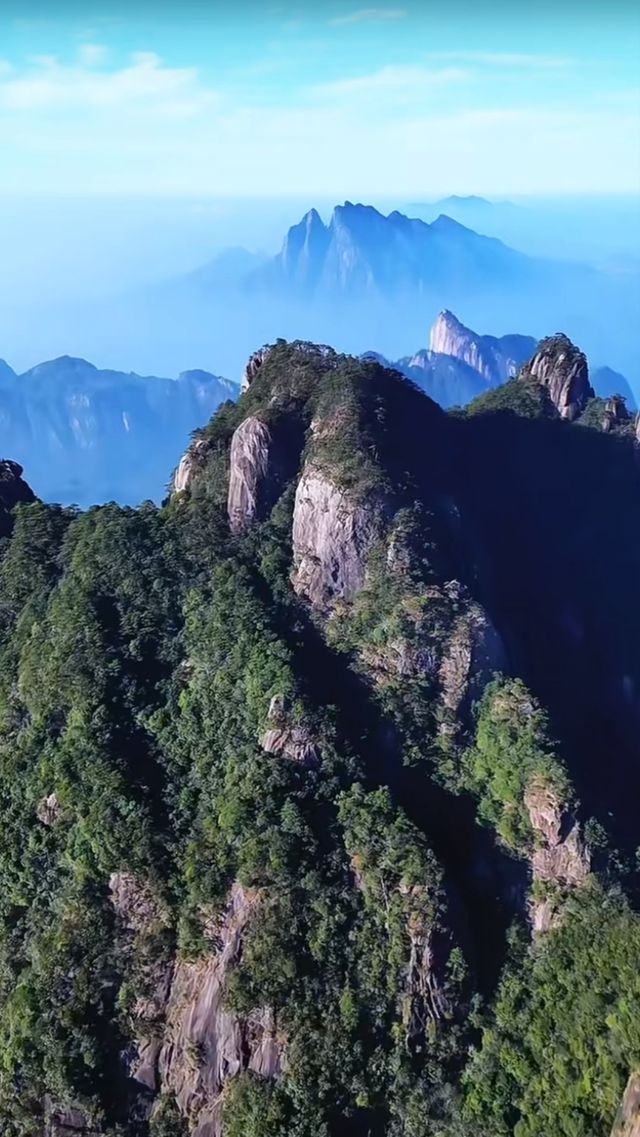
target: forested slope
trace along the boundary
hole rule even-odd
[[[129,1137],[509,1137],[607,1137],[629,1076],[640,1066],[640,930],[637,875],[640,687],[640,473],[633,424],[624,411],[594,398],[578,356],[555,337],[525,373],[462,414],[446,414],[400,374],[311,345],[280,343],[251,357],[239,403],[226,403],[194,440],[163,508],[106,506],[83,513],[30,501],[26,486],[7,493],[0,586],[0,1129],[13,1137],[79,1133]]]

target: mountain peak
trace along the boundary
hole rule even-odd
[[[446,214],[442,213],[428,226],[432,230],[453,233],[464,233],[473,234],[474,238],[481,236],[473,230]]]
[[[63,355],[37,365],[24,374],[31,378],[47,378],[63,374],[69,376],[82,376],[88,373],[94,373],[97,369],[94,364],[82,358]]]
[[[535,354],[521,372],[521,378],[535,380],[548,390],[550,398],[561,416],[572,422],[584,409],[588,400],[595,395],[590,383],[586,355],[563,333],[557,333],[541,341]]]

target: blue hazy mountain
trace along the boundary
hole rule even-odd
[[[457,287],[505,288],[541,282],[550,271],[557,273],[559,269],[515,251],[497,239],[483,236],[443,213],[431,223],[408,217],[398,211],[385,215],[371,206],[348,202],[335,208],[327,226],[314,208],[289,230],[279,253],[251,274],[248,281],[252,290],[317,294],[357,298],[364,296],[398,297]]]
[[[37,494],[44,499],[85,505],[112,499],[125,503],[162,499],[168,474],[182,453],[192,430],[207,420],[220,403],[237,395],[238,386],[223,378],[200,370],[184,371],[175,380],[99,369],[85,360],[66,356],[39,364],[18,377],[8,365],[0,366],[0,454],[9,454],[29,470],[29,480]]]
[[[468,403],[491,388],[498,386],[514,376],[536,351],[537,341],[533,336],[510,334],[499,337],[478,334],[466,326],[450,311],[444,310],[438,316],[431,329],[428,347],[394,361],[389,361],[376,352],[367,352],[364,357],[374,358],[397,369],[418,384],[428,395],[445,408]],[[607,367],[592,369],[590,376],[596,394],[604,398],[614,395],[622,395],[629,409],[634,410],[636,405],[630,385],[624,376]]]

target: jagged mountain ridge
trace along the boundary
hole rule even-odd
[[[376,294],[389,297],[451,288],[462,281],[469,287],[483,283],[487,288],[529,283],[543,279],[548,266],[511,249],[495,238],[485,237],[443,214],[430,223],[408,217],[396,210],[386,216],[371,206],[347,202],[334,208],[328,226],[313,208],[287,233],[280,253],[248,277],[247,284],[253,290],[294,290],[299,294],[356,297]]]
[[[112,498],[129,503],[161,498],[166,481],[166,470],[175,463],[191,431],[225,399],[236,397],[237,385],[202,370],[185,371],[174,380],[99,369],[85,360],[63,357],[37,365],[20,376],[7,367],[0,374],[0,451],[13,454],[27,468],[40,496],[48,499],[83,505]]]
[[[364,354],[398,370],[413,380],[443,407],[465,405],[491,388],[498,386],[514,376],[533,354],[537,345],[535,337],[509,333],[504,336],[480,335],[464,325],[451,311],[442,310],[431,328],[428,348],[394,361],[385,360],[383,356],[370,352]],[[621,395],[630,409],[635,409],[636,403],[629,384],[624,376],[606,367],[597,367],[590,373],[595,393],[604,398]]]
[[[530,1137],[608,1130],[637,1059],[640,930],[621,889],[631,883],[606,851],[607,830],[625,852],[637,844],[638,614],[635,598],[640,567],[640,467],[632,421],[606,428],[575,346],[553,336],[538,347],[534,365],[461,414],[449,415],[399,374],[309,343],[278,343],[255,353],[246,369],[244,394],[199,431],[179,468],[172,497],[161,510],[106,507],[79,516],[37,503],[19,505],[0,564],[0,789],[7,806],[2,834],[0,926],[12,949],[2,956],[0,1122],[20,1132],[119,1134],[123,1137],[419,1137],[510,1136],[516,1124]],[[485,1017],[469,1012],[481,993]]]

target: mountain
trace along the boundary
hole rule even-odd
[[[604,398],[619,395],[623,397],[628,407],[636,410],[637,404],[629,383],[625,376],[606,366],[596,367],[592,373],[592,381],[597,394]]]
[[[204,289],[214,291],[218,289],[237,288],[246,277],[264,263],[266,256],[253,253],[242,247],[231,247],[221,251],[218,255],[208,262],[181,279],[181,285],[196,290]]]
[[[40,364],[17,377],[9,367],[0,372],[0,452],[11,453],[27,468],[40,497],[83,505],[113,499],[134,504],[146,498],[158,500],[163,496],[167,470],[174,465],[192,430],[224,400],[236,396],[238,387],[226,380],[203,371],[187,371],[174,380],[103,370],[82,359],[63,357]]]
[[[486,335],[480,336],[465,327],[450,311],[442,311],[431,329],[429,348],[431,354],[451,356],[467,364],[480,374],[488,385],[494,385],[513,377],[535,349],[536,341],[531,336],[509,335],[498,338]]]
[[[277,342],[251,356],[242,394],[198,430],[177,469],[172,492],[162,508],[107,505],[84,513],[34,501],[9,463],[0,472],[8,523],[0,559],[0,1054],[0,1130],[23,1137],[468,1137],[600,1135],[633,1117],[640,1052],[640,898],[637,741],[640,724],[640,461],[633,421],[621,405],[592,396],[584,355],[565,335],[543,340],[518,376],[487,392],[465,411],[448,414],[399,373],[307,342]]]
[[[391,362],[378,355],[379,361],[395,368],[413,380],[443,407],[465,405],[491,388],[499,385],[516,375],[535,350],[537,342],[533,337],[516,334],[502,336],[480,335],[462,324],[453,313],[445,309],[438,316],[431,329],[428,349],[421,349],[413,355]],[[635,409],[636,403],[628,381],[620,374],[606,367],[594,369],[591,376],[595,392],[603,398],[621,395],[629,409]],[[375,353],[365,353],[361,358],[375,357]]]
[[[369,206],[348,202],[334,209],[329,224],[325,225],[315,209],[289,230],[279,254],[249,276],[248,285],[254,291],[294,291],[299,294],[355,297],[374,294],[388,297],[448,287],[463,282],[469,288],[483,281],[489,287],[534,281],[544,272],[544,265],[510,249],[496,239],[482,236],[444,214],[429,224],[395,211],[386,216]]]
[[[486,198],[476,195],[460,195],[455,194],[433,201],[420,201],[409,203],[408,208],[422,216],[430,216],[434,218],[444,213],[457,219],[467,220],[473,217],[475,225],[479,218],[483,218],[490,223],[491,215],[505,208],[516,208],[512,203],[508,202],[495,203]]]

